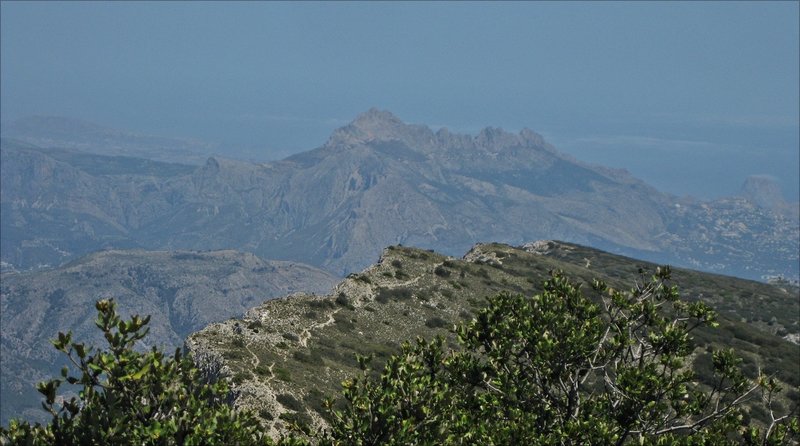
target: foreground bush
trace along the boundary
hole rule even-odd
[[[659,269],[656,275],[626,292],[611,289],[597,280],[591,287],[598,300],[586,299],[578,285],[555,273],[544,285],[544,292],[531,298],[505,293],[489,298],[489,306],[478,314],[475,320],[457,329],[458,348],[445,348],[443,339],[405,344],[400,354],[391,358],[377,379],[369,372],[366,358],[360,358],[365,375],[345,383],[345,409],[332,411],[332,427],[324,442],[339,445],[412,444],[492,444],[496,445],[557,444],[792,444],[798,433],[797,407],[790,415],[773,412],[773,399],[780,389],[772,378],[760,375],[753,381],[746,379],[739,367],[740,361],[730,349],[712,352],[713,372],[710,382],[698,383],[689,358],[694,349],[690,333],[701,325],[715,326],[715,313],[702,302],[682,302],[675,287],[669,285],[669,269]],[[763,425],[750,424],[746,404],[763,407],[768,415]]]
[[[119,318],[113,300],[100,300],[96,305],[98,316],[96,324],[103,333],[108,344],[105,350],[95,350],[81,343],[73,342],[70,333],[60,333],[52,344],[67,356],[74,370],[64,367],[61,378],[40,383],[37,390],[45,396],[43,406],[53,417],[48,425],[34,425],[16,420],[0,432],[0,444],[54,445],[236,445],[271,444],[270,440],[262,433],[256,417],[247,413],[236,413],[225,401],[229,390],[224,382],[206,384],[190,359],[177,350],[173,356],[167,356],[156,348],[143,353],[134,350],[135,343],[146,336],[149,317],[134,316],[127,321]],[[64,382],[79,386],[78,397],[66,399],[56,393]]]

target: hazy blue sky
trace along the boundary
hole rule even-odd
[[[391,111],[406,121],[472,133],[489,124],[516,131],[526,126],[545,135],[557,147],[581,159],[629,169],[636,175],[671,193],[710,197],[735,193],[747,174],[768,174],[778,178],[787,194],[797,200],[800,144],[797,125],[800,118],[798,2],[625,3],[377,3],[41,2],[1,2],[2,121],[33,114],[72,116],[119,128],[164,135],[197,137],[235,147],[259,147],[267,158],[320,146],[331,131],[372,106]]]

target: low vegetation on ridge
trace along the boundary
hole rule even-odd
[[[172,361],[158,352],[133,354],[125,340],[141,338],[146,321],[135,318],[128,322],[101,313],[98,326],[106,330],[111,322],[110,350],[83,354],[66,334],[55,342],[58,349],[77,354],[78,377],[64,371],[64,380],[95,388],[80,394],[112,412],[134,428],[95,431],[126,434],[116,444],[192,444],[186,431],[210,424],[197,418],[185,424],[187,413],[155,408],[160,380],[165,376],[175,384],[164,398],[182,394],[181,385],[196,387],[192,401],[210,398],[203,408],[224,434],[230,426],[241,426],[238,444],[410,444],[505,444],[524,443],[561,444],[575,440],[591,444],[629,443],[658,444],[709,442],[716,444],[794,444],[797,429],[799,346],[782,339],[773,326],[748,323],[737,315],[737,304],[717,315],[703,299],[722,278],[679,270],[673,272],[579,246],[552,242],[522,249],[501,245],[478,245],[460,261],[414,248],[394,247],[387,249],[378,264],[343,281],[329,296],[298,295],[264,303],[240,319],[212,325],[186,340],[194,365],[184,368],[185,358],[178,354]],[[55,416],[49,427],[13,424],[2,434],[4,443],[22,444],[33,435],[53,435],[75,423],[91,422],[73,399],[60,406],[53,381],[39,386]],[[768,316],[774,307],[791,310],[798,300],[793,291],[729,278],[734,301],[739,288],[756,295]],[[229,385],[233,408],[217,404],[226,392]],[[230,444],[209,434],[200,444]],[[143,388],[151,393],[115,393],[118,389]],[[200,384],[201,375],[217,384]]]
[[[400,347],[401,342],[419,337],[429,340],[441,334],[449,346],[458,344],[452,326],[471,319],[488,304],[487,298],[503,291],[531,296],[540,293],[550,271],[559,270],[575,281],[590,285],[595,277],[618,289],[627,289],[642,269],[654,272],[656,265],[572,244],[557,242],[545,242],[522,249],[500,244],[477,245],[461,260],[420,249],[399,246],[387,247],[378,263],[342,281],[328,296],[300,295],[264,303],[248,312],[242,319],[212,325],[188,338],[186,345],[208,376],[230,378],[237,395],[234,404],[263,414],[263,422],[275,436],[285,433],[290,425],[297,422],[321,429],[329,426],[330,417],[323,406],[324,396],[341,392],[341,382],[361,373],[355,355],[374,355],[373,365],[379,369]],[[789,395],[779,402],[788,408],[800,398],[791,390],[800,384],[800,347],[783,339],[800,332],[796,317],[800,310],[798,290],[675,268],[672,277],[688,302],[701,300],[719,309],[719,329],[700,328],[694,334],[696,346],[690,357],[700,373],[711,376],[712,351],[731,346],[743,357],[742,368],[751,380],[761,371],[785,383]],[[298,401],[288,405],[283,401]]]
[[[291,423],[296,433],[276,440],[281,445],[406,444],[623,444],[630,441],[640,444],[789,444],[800,433],[796,405],[789,413],[776,407],[780,387],[776,379],[762,374],[751,380],[746,377],[732,348],[713,352],[711,379],[699,376],[684,362],[695,347],[689,333],[702,325],[715,326],[716,314],[704,303],[682,301],[667,269],[659,269],[650,281],[641,281],[629,292],[615,291],[599,280],[591,283],[601,305],[583,296],[580,286],[556,271],[543,285],[543,292],[532,297],[505,292],[488,298],[488,304],[472,321],[457,327],[458,348],[445,347],[444,337],[403,344],[399,355],[392,355],[378,378],[369,371],[366,357],[355,358],[364,375],[344,382],[343,399],[336,410],[332,398],[325,401],[331,429],[312,431],[298,419]],[[196,367],[179,351],[170,359],[154,347],[149,353],[136,353],[133,345],[146,336],[149,319],[133,316],[128,322],[118,317],[113,301],[98,301],[98,325],[108,342],[108,349],[96,351],[62,333],[52,344],[68,356],[78,374],[73,376],[65,366],[61,377],[38,385],[53,420],[45,426],[16,421],[0,432],[1,444],[113,444],[128,445],[151,444],[275,444],[275,440],[265,435],[254,412],[248,409],[236,411],[224,403],[228,389],[224,379],[207,385]],[[58,399],[57,391],[64,382],[83,386],[77,397]],[[755,420],[747,409],[747,401],[768,410],[769,419]],[[297,412],[303,403],[284,393],[276,399]]]

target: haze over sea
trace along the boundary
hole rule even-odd
[[[736,193],[747,175],[760,174],[777,178],[787,199],[798,200],[799,39],[797,2],[582,3],[578,2],[488,3],[364,3],[2,2],[2,123],[31,115],[60,115],[150,134],[199,138],[221,144],[222,155],[254,159],[274,159],[321,145],[331,131],[372,106],[390,110],[411,122],[427,123],[470,134],[488,124],[514,131],[529,126],[559,148],[583,160],[624,168],[666,192],[709,199]]]

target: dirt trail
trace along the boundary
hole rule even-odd
[[[249,347],[249,345],[245,345],[245,349],[253,356],[252,366],[252,370],[255,370],[260,364],[260,359]]]
[[[325,327],[330,325],[334,323],[335,321],[334,315],[340,311],[340,309],[336,309],[331,313],[329,315],[329,319],[326,321],[321,323],[315,324],[304,330],[300,335],[299,343],[302,347],[307,348],[307,342],[311,335],[311,330]]]

